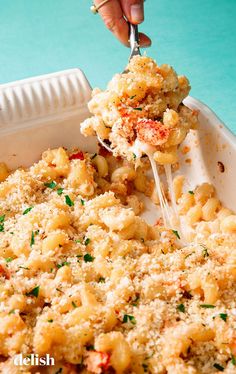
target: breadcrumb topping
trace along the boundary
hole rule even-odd
[[[151,181],[146,176],[147,164],[135,169],[132,163],[118,159],[112,156],[90,155],[79,150],[69,151],[59,148],[44,152],[40,161],[29,168],[8,172],[0,186],[0,336],[1,373],[17,372],[12,360],[20,353],[27,355],[33,353],[43,356],[48,353],[56,359],[56,366],[49,370],[65,373],[99,373],[113,371],[119,373],[204,373],[209,374],[223,371],[228,374],[236,372],[236,347],[235,343],[236,319],[236,217],[233,212],[221,206],[213,187],[207,183],[198,186],[192,191],[185,191],[183,178],[178,176],[173,183],[180,217],[188,235],[188,245],[181,245],[178,232],[164,228],[160,220],[155,226],[148,225],[140,216],[144,207],[137,195],[137,190],[150,196]],[[22,368],[29,373],[34,372],[35,367]]]

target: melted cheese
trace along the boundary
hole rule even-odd
[[[165,171],[168,189],[170,195],[171,203],[171,207],[166,198],[162,188],[160,177],[158,171],[157,165],[153,157],[155,151],[155,147],[149,145],[136,139],[133,146],[132,145],[131,150],[139,159],[145,153],[149,158],[154,178],[156,189],[160,203],[161,213],[163,220],[164,226],[168,228],[178,230],[182,238],[185,238],[183,227],[179,218],[173,185],[173,181],[171,168],[171,164],[164,165],[164,169]]]
[[[161,211],[164,224],[165,227],[172,227],[172,218],[171,220],[172,215],[172,211],[163,192],[160,180],[160,177],[158,173],[157,165],[153,157],[153,153],[149,153],[146,155],[148,155],[151,165],[154,177],[154,179],[158,196],[160,203]]]

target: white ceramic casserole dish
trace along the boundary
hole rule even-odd
[[[0,162],[6,162],[11,169],[21,166],[28,166],[39,159],[42,152],[48,148],[63,146],[69,148],[77,147],[90,152],[96,151],[96,139],[83,137],[80,133],[80,122],[89,115],[87,105],[91,92],[91,88],[83,73],[77,68],[56,73],[14,82],[0,86]],[[215,186],[218,196],[224,205],[236,211],[236,173],[234,172],[236,163],[236,138],[224,125],[216,115],[205,105],[189,96],[185,101],[186,106],[199,110],[200,125],[198,131],[191,131],[180,149],[180,168],[177,173],[186,175],[188,189],[193,189],[196,185],[206,181],[210,182]],[[151,202],[144,214],[149,221],[156,217],[156,207]],[[191,149],[185,155],[181,151],[186,146]]]

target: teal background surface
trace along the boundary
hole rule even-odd
[[[70,68],[79,67],[84,71],[92,85],[103,88],[114,73],[122,71],[127,62],[129,51],[126,47],[122,46],[104,26],[99,16],[92,15],[89,10],[91,4],[90,0],[0,0],[0,83]],[[226,124],[230,129],[236,132],[235,108],[236,76],[236,0],[146,0],[145,5],[145,22],[140,26],[140,30],[148,34],[152,39],[153,43],[151,48],[147,49],[147,54],[156,59],[158,63],[168,63],[174,66],[179,74],[185,74],[190,80],[192,87],[191,95],[201,100],[211,107]]]

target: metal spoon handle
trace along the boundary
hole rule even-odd
[[[129,23],[129,39],[131,51],[131,54],[129,60],[133,59],[131,58],[137,55],[141,55],[139,47],[139,39],[138,26],[133,24]]]
[[[140,47],[139,43],[139,39],[138,26],[130,23],[128,23],[129,25],[129,39],[131,51],[129,62],[134,56],[141,55],[139,47]],[[98,140],[103,147],[107,150],[112,153],[113,151],[109,144],[107,144],[97,133],[97,136]],[[125,69],[122,74],[125,74],[129,72],[128,69]]]

